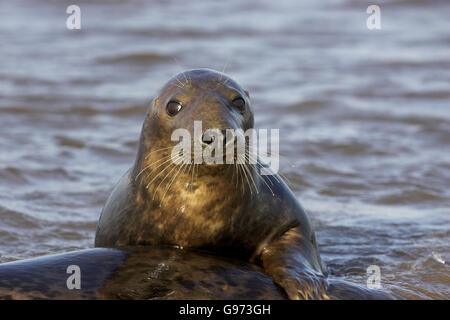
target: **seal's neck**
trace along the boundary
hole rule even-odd
[[[211,166],[203,164],[180,164],[164,170],[157,171],[153,174],[148,176],[143,176],[138,183],[138,188],[141,192],[142,197],[162,205],[167,202],[178,202],[203,203],[214,201],[223,201],[224,198],[235,200],[256,193],[259,189],[259,183],[254,169],[251,165],[237,164],[233,164],[215,165]]]

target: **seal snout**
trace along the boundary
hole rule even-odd
[[[206,145],[210,145],[212,143],[216,140],[216,136],[214,135],[212,135],[207,132],[206,132],[202,134],[201,140],[202,144]]]
[[[206,146],[210,145],[218,139],[218,143],[222,143],[224,147],[231,144],[234,144],[236,140],[236,134],[235,134],[233,129],[229,128],[230,129],[210,129],[205,131],[202,135],[201,140],[202,144]]]

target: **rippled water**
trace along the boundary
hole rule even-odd
[[[450,3],[446,1],[392,1],[380,3],[382,30],[371,31],[366,28],[367,4],[355,0],[299,1],[262,1],[257,4],[235,0],[223,2],[205,1],[77,1],[82,15],[81,31],[67,30],[65,26],[67,1],[19,1],[1,2],[0,14],[0,262],[92,247],[97,219],[112,186],[134,161],[140,129],[147,104],[158,87],[181,69],[204,67],[223,69],[250,91],[255,111],[256,126],[262,128],[280,128],[280,151],[291,162],[282,162],[282,169],[298,197],[311,216],[323,257],[334,277],[364,284],[367,278],[366,269],[370,264],[381,267],[381,283],[383,287],[406,298],[449,298],[450,148]],[[438,253],[446,263],[439,262]]]

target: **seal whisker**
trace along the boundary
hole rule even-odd
[[[146,187],[148,190],[149,185],[161,174],[171,166],[176,161],[182,158],[181,156],[177,156],[179,157],[174,159],[171,157],[163,163],[165,163],[171,160],[173,160],[172,163],[171,163],[168,165],[155,176],[154,177],[147,185]],[[161,163],[158,167],[162,165]]]
[[[184,88],[185,84],[184,84],[178,79],[178,75],[173,78],[179,83],[172,83],[175,85],[179,88],[182,89]]]
[[[240,168],[238,164],[233,165],[235,166],[236,170],[236,188],[238,188],[238,184],[240,179]],[[242,185],[241,186],[242,188]]]
[[[157,169],[163,165],[171,160],[173,160],[172,156],[168,156],[161,159],[164,159],[162,160],[166,160],[165,161],[161,163],[157,166],[151,170],[150,171],[148,175],[145,177],[148,178],[150,174],[150,173]]]
[[[242,165],[240,164],[238,164],[239,168],[242,178],[242,189],[241,187],[243,194],[245,191],[245,186],[246,188],[244,177],[243,168],[242,170]]]
[[[193,189],[193,185],[194,175],[195,166],[192,162],[190,165],[190,171],[192,168],[191,179],[191,185],[190,183],[191,190]]]
[[[252,160],[256,162],[255,166],[256,165],[259,166],[259,169],[265,168],[267,166],[258,159],[254,156],[250,154],[249,155],[249,156]],[[272,177],[273,176],[276,181],[276,182],[281,183],[281,181],[275,176],[277,175],[265,175],[263,176],[268,176],[268,178],[272,185],[273,185],[272,179],[269,177]]]
[[[236,189],[238,186],[238,182],[237,169],[235,164],[233,162],[233,164],[232,168],[234,169],[233,172],[232,180],[236,179]]]
[[[277,183],[281,183],[281,182],[276,176],[276,175],[261,175],[259,171],[261,170],[259,169],[265,168],[264,164],[256,157],[255,156],[251,154],[247,154],[248,158],[246,159],[250,159],[256,162],[256,164],[250,164],[255,167],[255,169],[255,170],[259,177],[260,177],[270,190],[273,195],[275,195],[274,194],[271,188],[267,185],[266,181],[268,180],[273,187],[274,184],[271,178],[273,176],[273,177]],[[256,167],[257,165],[259,168]]]
[[[187,83],[188,83],[187,80],[185,73],[185,72],[180,73],[182,74],[185,79],[185,83],[183,84],[178,78],[178,73],[175,77],[175,78],[181,85],[181,89],[184,88]],[[183,69],[181,65],[176,57],[172,57],[175,62],[182,71]]]
[[[286,175],[281,172],[278,172],[278,173],[281,177],[282,178],[286,181],[289,186],[292,187],[293,185],[287,177]]]
[[[256,193],[258,194],[259,192],[254,181],[252,173],[253,171],[249,166],[249,160],[248,153],[245,153],[239,157],[241,157],[241,159],[244,159],[244,163],[243,165],[244,169],[245,169],[254,185]],[[248,163],[245,162],[247,161]]]
[[[241,182],[241,187],[243,193],[244,191],[243,187],[244,183],[244,179],[242,177],[241,172],[241,168],[238,163],[235,163],[234,166],[236,169],[236,188],[238,187],[239,183],[240,180]]]
[[[188,80],[184,72],[182,74],[185,80],[185,82],[184,86],[189,84]]]
[[[248,175],[253,183],[255,190],[256,194],[259,194],[259,191],[253,178],[252,172],[253,170],[249,167],[248,166],[248,165],[244,163],[244,165],[243,165],[245,170],[247,171]]]
[[[161,161],[168,159],[166,158],[168,157],[163,157],[159,159],[153,162],[152,162],[143,168],[136,176],[135,180],[136,182],[138,178],[143,172],[147,170],[152,166],[160,162]],[[150,169],[150,172],[154,170],[153,168],[151,171]]]
[[[187,168],[187,164],[185,163],[183,163],[180,167],[178,171],[173,177],[170,181],[164,192],[161,201],[161,205],[163,202],[166,194],[170,188],[172,184],[176,178],[180,173],[183,168],[184,168],[183,174],[186,168]]]
[[[259,173],[260,170],[261,172],[261,169],[265,168],[265,165],[258,159],[253,155],[249,154],[248,156],[250,160],[255,162],[255,164],[250,164],[255,167],[255,171]],[[270,182],[273,186],[273,183],[271,179],[269,179]]]
[[[161,171],[160,170],[158,174],[154,176],[152,180],[146,185],[147,190],[151,184],[155,181],[158,176],[159,176],[174,164],[172,163],[167,164]]]
[[[176,83],[174,83],[174,85],[181,89],[185,88],[181,86]]]
[[[167,175],[167,176],[172,175],[172,176],[169,180],[161,198],[161,203],[163,203],[167,192],[170,188],[170,187],[175,180],[175,179],[181,171],[186,165],[185,163],[181,165],[180,164],[178,171],[173,176],[172,174],[177,168],[178,166],[176,165]]]
[[[239,173],[241,178],[241,187],[243,194],[245,191],[245,182],[244,177],[243,170],[240,164],[238,164]]]
[[[276,156],[284,158],[289,164],[292,167],[296,167],[296,165],[291,162],[288,157],[287,157],[283,155],[278,152],[270,151],[267,152],[271,155],[276,155]],[[283,172],[278,172],[278,173],[286,182],[291,188],[293,185],[287,177],[287,176],[282,173]]]
[[[267,155],[275,155],[283,158],[293,167],[297,166],[296,165],[292,163],[288,157],[286,156],[285,156],[279,152],[275,152],[275,151],[270,150],[266,152],[269,154]]]
[[[165,170],[169,167],[173,165],[173,167],[168,171],[164,177],[160,182],[153,192],[153,195],[152,200],[154,200],[158,189],[168,176],[170,176],[173,171],[177,168],[178,165],[179,164],[174,162],[170,164],[163,170]]]
[[[244,168],[244,165],[243,164],[239,164],[241,167],[243,173],[244,173],[249,189],[251,193],[251,195],[253,195],[253,191],[251,187],[249,179],[247,175],[247,173]]]
[[[162,148],[155,150],[152,151],[148,153],[148,155],[143,159],[146,159],[152,154],[159,151],[166,150],[174,147],[170,146],[168,147]]]
[[[171,167],[171,169],[169,170],[158,184],[156,188],[153,191],[153,195],[152,200],[154,200],[157,192],[156,192],[160,186],[170,174],[173,170],[177,168],[177,165],[173,163],[171,163],[165,167],[164,170],[164,171],[169,168]]]
[[[188,80],[189,78],[188,84],[191,85],[191,78],[189,74],[187,76]],[[183,74],[186,78],[185,72],[183,72]]]
[[[229,55],[222,69],[221,79],[222,79],[222,75],[226,72],[226,69],[228,66],[230,58],[230,55]]]
[[[255,168],[254,172],[255,171],[258,176],[260,177],[263,182],[267,187],[269,189],[273,196],[275,196],[275,195],[272,189],[268,184],[266,181],[266,180],[265,176],[261,175],[258,171],[259,171],[258,168],[255,167],[256,165],[252,164],[250,165],[254,166]],[[272,186],[273,184],[270,179],[269,181],[271,182]]]
[[[257,174],[261,179],[263,182],[267,187],[270,191],[273,196],[275,196],[275,195],[272,189],[266,181],[266,179],[261,174],[257,172]]]
[[[241,186],[243,183],[241,175],[240,168],[237,164],[235,165],[236,169],[237,176],[236,183],[236,187],[238,187],[238,184],[240,180],[241,182]]]

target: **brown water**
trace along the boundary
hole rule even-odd
[[[296,194],[311,216],[323,257],[333,277],[366,284],[368,265],[381,267],[381,283],[384,288],[407,298],[449,299],[450,286],[449,260],[450,180],[450,3],[446,1],[383,1],[381,5],[382,30],[371,31],[366,28],[366,2],[341,0],[313,1],[260,1],[258,5],[241,1],[77,1],[82,13],[82,31],[66,30],[66,8],[72,1],[14,0],[0,3],[0,262],[93,247],[95,228],[102,207],[113,185],[134,161],[140,129],[147,104],[158,87],[184,68],[207,67],[226,71],[251,92],[256,115],[256,126],[262,128],[280,128],[280,151],[291,163],[282,160],[282,170],[289,179]],[[432,256],[440,253],[445,265]]]

